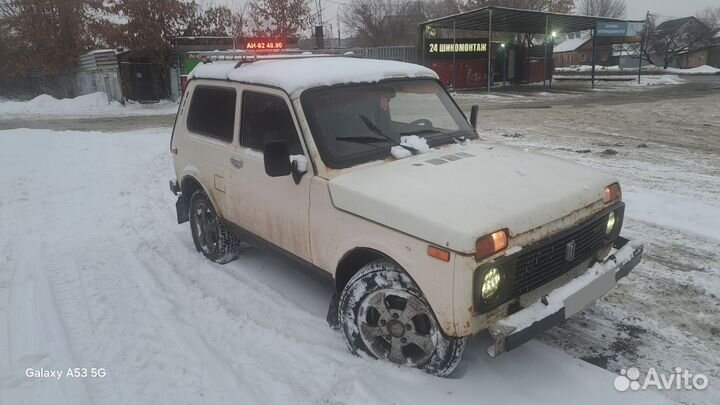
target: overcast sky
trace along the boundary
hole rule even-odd
[[[670,17],[683,17],[695,15],[699,11],[708,6],[720,6],[720,0],[625,0],[627,7],[627,19],[638,20],[643,20],[648,10],[653,14]],[[336,25],[338,7],[341,8],[340,18],[342,19],[342,6],[338,4],[348,4],[352,0],[321,0],[324,11],[323,17],[326,25],[333,24],[334,36],[338,35]],[[314,11],[314,2],[313,0],[309,0],[308,3]],[[343,37],[347,34],[341,20],[341,26],[343,26]]]
[[[664,16],[679,17],[684,17],[694,15],[699,11],[708,6],[720,6],[720,0],[625,0],[627,5],[628,19],[644,19],[645,15],[648,10],[653,14],[659,14]]]
[[[643,20],[648,9],[653,14],[670,17],[683,17],[695,15],[699,11],[708,6],[720,6],[720,0],[625,0],[627,5],[627,19],[638,20]],[[340,8],[340,15],[343,38],[348,34],[347,30],[342,21],[343,17],[342,12],[343,4],[349,4],[353,0],[321,0],[324,11],[323,15],[324,19],[325,25],[333,24],[333,37],[337,36],[337,20],[338,8]],[[249,0],[200,0],[208,5],[226,4],[234,8],[243,3],[249,2]],[[313,12],[315,12],[315,0],[308,0],[308,4]]]

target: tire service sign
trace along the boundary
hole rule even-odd
[[[453,54],[458,58],[468,59],[483,58],[487,57],[488,49],[488,40],[480,38],[458,38],[454,40],[451,38],[443,38],[439,39],[425,39],[425,51],[426,58],[453,58]]]

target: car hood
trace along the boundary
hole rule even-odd
[[[333,204],[338,208],[454,251],[469,253],[474,252],[476,238],[507,227],[511,236],[518,235],[566,216],[602,199],[604,187],[616,181],[613,177],[601,172],[557,158],[516,148],[486,143],[475,143],[465,146],[456,145],[407,158],[343,173],[328,182]]]

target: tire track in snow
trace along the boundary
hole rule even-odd
[[[267,384],[261,384],[262,391],[254,390],[255,401],[287,402],[297,398],[296,376],[314,370],[312,363],[302,370],[293,369],[294,365],[307,363],[309,357],[304,353],[297,353],[295,348],[299,343],[304,351],[311,350],[314,357],[327,358],[331,361],[359,361],[348,355],[340,335],[328,328],[323,318],[318,318],[289,304],[283,295],[268,285],[236,271],[238,267],[245,268],[242,255],[238,263],[222,266],[211,264],[192,247],[187,226],[179,226],[169,221],[169,226],[161,225],[150,234],[143,232],[145,238],[138,252],[139,257],[156,278],[157,285],[180,307],[189,308],[185,321],[191,324],[206,323],[208,327],[197,330],[215,330],[220,324],[226,333],[209,335],[207,342],[211,347],[224,348],[224,356],[231,354],[236,361],[229,360],[225,363],[235,374],[238,381],[272,381],[283,380],[284,384],[274,384],[271,393],[267,391]],[[342,378],[328,378],[325,374],[312,381],[323,381],[324,392],[318,395],[316,391],[318,387],[302,388],[311,402],[324,401],[341,384]],[[150,216],[156,218],[167,216],[167,195],[158,195],[157,190],[151,199],[144,200],[141,210],[145,212],[156,210]],[[186,250],[178,256],[176,248],[166,245],[158,246],[158,242],[179,231],[184,236],[173,240],[185,239]],[[245,344],[258,346],[254,351],[239,344],[226,341],[227,335],[241,338]],[[276,366],[268,365],[264,355],[258,358],[257,353],[275,352]],[[317,337],[319,342],[301,338],[307,336]],[[163,173],[163,170],[152,170],[151,173]],[[231,347],[241,350],[227,350],[228,343]],[[283,365],[284,370],[277,370],[278,365]],[[279,352],[278,347],[290,348]],[[164,179],[157,178],[157,182],[162,184]],[[136,229],[142,228],[142,224],[136,224]],[[207,323],[209,317],[217,319]],[[162,158],[164,164],[170,162]],[[295,326],[287,331],[289,325]],[[273,342],[266,345],[263,341]],[[328,350],[332,346],[337,350]]]
[[[18,251],[32,250],[35,254],[31,256],[25,255],[11,267],[10,272],[12,279],[9,294],[8,307],[13,308],[13,312],[6,315],[8,360],[5,380],[8,388],[14,388],[7,404],[34,403],[52,401],[59,404],[80,402],[91,403],[93,399],[84,380],[66,380],[61,384],[54,380],[26,378],[24,373],[26,368],[37,369],[41,368],[66,370],[70,367],[77,367],[78,357],[73,347],[73,335],[64,318],[67,314],[62,311],[63,299],[59,297],[42,259],[47,250],[45,243],[35,242],[18,245]]]

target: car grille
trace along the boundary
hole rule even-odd
[[[537,247],[531,247],[520,252],[516,260],[512,296],[516,297],[531,291],[565,274],[584,261],[590,259],[602,248],[610,243],[607,239],[605,233],[608,215],[604,215],[578,226],[569,233],[560,235],[551,239],[545,243],[541,242]],[[575,247],[575,255],[571,260],[567,260],[566,253],[568,244],[574,241]]]

